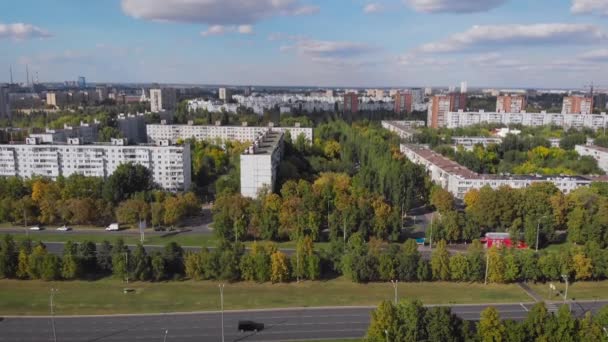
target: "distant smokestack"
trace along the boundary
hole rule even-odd
[[[12,66],[9,66],[10,80],[10,84],[13,84],[13,79]]]
[[[26,86],[29,86],[29,67],[26,63],[26,83],[25,81]]]

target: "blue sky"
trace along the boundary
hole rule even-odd
[[[471,86],[522,87],[581,87],[591,81],[608,86],[608,0],[260,0],[21,0],[0,2],[0,82],[8,80],[9,64],[17,81],[25,80],[25,65],[38,74],[41,81],[72,80],[83,74],[90,82],[157,82],[170,83],[337,86],[448,86],[467,80]]]

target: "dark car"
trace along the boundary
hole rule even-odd
[[[252,321],[247,320],[243,320],[238,322],[238,330],[241,332],[252,331],[256,332],[260,331],[264,329],[264,325],[263,323],[259,323]]]

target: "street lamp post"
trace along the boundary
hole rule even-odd
[[[51,288],[50,293],[50,307],[51,319],[53,338],[54,342],[57,342],[56,331],[54,317],[54,296],[57,291],[58,293],[58,290],[54,288]]]
[[[396,306],[398,303],[398,280],[391,280],[391,283],[394,289],[394,300]]]
[[[384,330],[384,331],[386,338],[386,342],[389,342],[389,333],[387,329]]]
[[[128,285],[129,281],[129,275],[128,258],[128,252],[125,252],[125,266],[126,282]]]
[[[221,283],[223,284],[219,284],[220,295],[221,309],[221,341],[224,342],[224,310],[223,295],[225,284]]]
[[[485,278],[484,285],[487,285],[488,276],[489,264],[489,253],[490,252],[486,251],[486,261],[485,274]]]
[[[564,295],[564,304],[566,304],[567,300],[568,289],[569,283],[568,279],[568,275],[564,274],[563,273],[562,277],[565,281],[566,283],[566,287]]]
[[[164,339],[163,337],[163,342],[166,342],[168,332],[168,328],[166,331],[165,329]]]

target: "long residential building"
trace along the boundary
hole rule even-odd
[[[422,127],[426,126],[424,121],[380,121],[383,128],[388,130],[399,135],[399,137],[403,139],[408,140],[412,138],[416,132],[416,128]]]
[[[436,128],[445,127],[449,111],[450,112],[462,110],[466,109],[467,99],[467,93],[457,93],[453,92],[446,95],[436,95],[432,97],[428,107],[427,116],[427,126],[429,127]]]
[[[497,99],[496,110],[497,112],[518,113],[526,110],[527,106],[527,99],[525,95],[506,95],[502,96],[498,96]]]
[[[257,198],[261,190],[266,189],[272,192],[275,187],[277,175],[277,170],[283,155],[284,141],[284,133],[271,128],[267,128],[254,139],[252,144],[240,157],[240,178],[241,194],[246,197]]]
[[[189,190],[191,183],[191,168],[190,145],[172,146],[168,141],[160,142],[155,145],[126,145],[125,139],[112,139],[111,143],[83,145],[79,138],[69,138],[65,144],[42,144],[39,138],[27,138],[25,144],[0,145],[0,176],[18,176],[24,178],[30,178],[38,176],[48,177],[54,179],[60,176],[67,177],[74,174],[80,174],[86,176],[106,178],[112,174],[119,165],[129,163],[143,165],[151,171],[155,183],[164,189],[170,191]]]
[[[244,126],[198,125],[178,125],[156,124],[151,124],[146,126],[148,142],[153,143],[159,141],[168,140],[175,144],[180,140],[192,139],[199,140],[235,140],[243,142],[252,142],[262,133],[266,131],[270,128],[274,131],[285,133],[289,132],[294,141],[302,134],[308,143],[312,143],[313,139],[313,128],[301,127],[297,124],[293,127],[278,127]]]
[[[583,96],[568,96],[563,98],[562,114],[593,114],[593,97]]]
[[[464,199],[465,194],[472,189],[479,189],[485,186],[489,186],[494,189],[504,186],[508,186],[512,188],[525,188],[534,183],[543,182],[551,182],[560,190],[566,194],[582,186],[587,186],[592,182],[598,180],[604,181],[604,178],[598,178],[578,176],[553,176],[501,175],[479,174],[439,154],[424,146],[401,144],[401,151],[409,160],[424,167],[428,173],[432,181],[439,185],[446,190],[459,199]]]
[[[527,112],[513,113],[487,112],[482,110],[478,112],[468,112],[460,111],[447,113],[447,119],[443,127],[452,128],[465,127],[480,124],[512,125],[535,126],[556,126],[568,129],[572,128],[577,129],[588,128],[596,130],[605,128],[608,124],[608,117],[606,113],[598,114],[563,114],[540,112],[542,113],[525,113]]]
[[[588,144],[586,145],[576,145],[575,150],[579,155],[584,156],[590,156],[596,159],[599,168],[608,173],[608,148],[603,147],[595,145]]]

